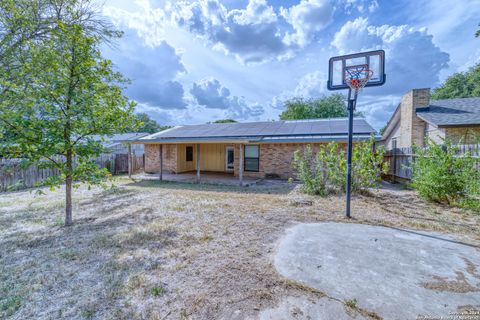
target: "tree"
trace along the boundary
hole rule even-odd
[[[0,154],[10,157],[22,157],[32,165],[59,169],[61,176],[46,179],[45,184],[53,188],[65,181],[65,226],[72,225],[72,187],[75,182],[84,182],[90,184],[102,183],[109,174],[106,169],[99,169],[94,160],[103,150],[101,143],[91,140],[90,135],[107,135],[124,131],[135,122],[133,111],[135,106],[122,94],[126,81],[121,74],[113,71],[111,62],[101,57],[99,48],[104,39],[120,34],[112,30],[105,29],[103,24],[98,24],[98,32],[94,32],[95,12],[89,10],[89,1],[60,0],[47,2],[52,5],[44,8],[46,16],[52,9],[55,13],[55,20],[44,37],[26,39],[16,50],[16,71],[8,74],[2,69],[1,85],[4,90],[0,107],[0,122],[7,127],[9,132],[13,132],[12,137],[8,142],[4,140],[0,146]],[[24,6],[35,5],[36,1],[19,1]],[[18,14],[18,7],[12,5],[6,9]],[[12,28],[7,22],[7,28]]]
[[[480,37],[480,29],[476,31],[475,36],[476,37]],[[480,27],[480,24],[479,25]]]
[[[233,119],[219,119],[221,120],[217,120],[212,123],[236,123],[237,121]]]
[[[447,79],[440,87],[434,89],[432,95],[432,99],[448,99],[455,98],[476,97],[480,97],[480,64],[477,64],[469,69],[467,72],[463,72],[455,73],[449,77]]]
[[[348,114],[344,96],[340,94],[333,94],[325,97],[314,99],[294,98],[285,102],[286,110],[280,114],[280,120],[293,120],[308,119],[323,118],[346,117]],[[360,113],[356,113],[358,116]]]
[[[128,131],[134,132],[138,132],[155,133],[166,129],[170,127],[168,126],[160,126],[155,120],[151,119],[147,113],[137,113],[135,116],[139,124],[138,126],[134,126]]]

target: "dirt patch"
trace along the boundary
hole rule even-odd
[[[262,309],[273,306],[287,296],[318,297],[322,294],[288,282],[275,272],[271,259],[277,241],[286,228],[298,222],[343,221],[344,201],[342,195],[323,198],[302,195],[296,186],[288,183],[262,184],[245,188],[158,182],[154,181],[134,182],[124,179],[118,182],[118,188],[111,190],[81,188],[75,192],[74,227],[62,228],[63,210],[63,189],[42,196],[26,191],[0,195],[0,317],[12,316],[18,319],[36,318],[77,319],[240,319],[256,316]],[[409,190],[377,190],[368,195],[353,196],[351,222],[450,232],[473,246],[480,243],[480,217],[461,210],[425,203]]]

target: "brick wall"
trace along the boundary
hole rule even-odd
[[[243,174],[245,177],[268,178],[276,178],[287,179],[291,177],[296,177],[292,165],[293,154],[297,150],[303,150],[307,144],[281,143],[276,144],[272,143],[273,144],[260,144],[260,155],[259,172],[250,172],[244,171]],[[235,147],[235,157],[234,172],[235,176],[238,176],[239,168],[239,147],[238,143]],[[319,146],[321,144],[311,144],[314,153],[318,152]],[[346,148],[346,144],[341,144],[342,146]]]
[[[459,127],[445,128],[445,132],[446,138],[451,139],[454,143],[469,144],[473,144],[477,142],[478,137],[480,137],[480,126],[476,126],[474,127]]]
[[[415,109],[428,106],[430,101],[430,91],[429,87],[424,89],[413,89],[402,97],[400,109],[401,114],[400,119],[400,134],[397,140],[397,147],[410,147],[413,145],[423,146],[425,142],[425,136],[426,126],[425,122],[416,116]]]
[[[160,144],[145,144],[145,173],[156,173],[160,171]],[[163,168],[164,172],[177,172],[177,145],[167,144],[169,145],[163,145]]]

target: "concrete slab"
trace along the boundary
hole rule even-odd
[[[299,224],[288,230],[286,236],[281,240],[274,261],[275,266],[279,273],[290,279],[313,287],[333,298],[345,301],[355,299],[359,308],[371,311],[386,319],[415,319],[418,315],[445,316],[467,306],[480,309],[480,249],[463,244],[444,234],[356,224],[332,223],[319,223],[317,224]]]
[[[357,312],[353,311],[348,312],[342,303],[326,297],[314,300],[300,297],[288,297],[281,301],[279,305],[273,308],[263,310],[259,315],[258,319],[263,320],[288,320],[292,319],[299,320],[328,320],[332,319],[341,320],[352,320],[350,319],[362,320],[366,319],[362,315]]]

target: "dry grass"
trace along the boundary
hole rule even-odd
[[[286,295],[307,295],[317,298],[321,293],[298,284],[293,284],[277,275],[271,262],[276,243],[288,227],[298,222],[331,221],[347,222],[343,217],[343,198],[339,196],[321,198],[302,195],[290,184],[261,185],[247,188],[163,183],[152,181],[132,182],[123,178],[116,189],[109,190],[80,188],[75,194],[74,226],[68,229],[61,226],[63,215],[62,189],[39,197],[27,191],[0,195],[0,316],[19,319],[89,319],[240,319],[257,314],[262,308],[270,307]],[[410,191],[385,189],[353,198],[352,211],[355,218],[349,222],[441,231],[450,233],[472,244],[480,243],[479,216],[464,211],[426,203]]]

